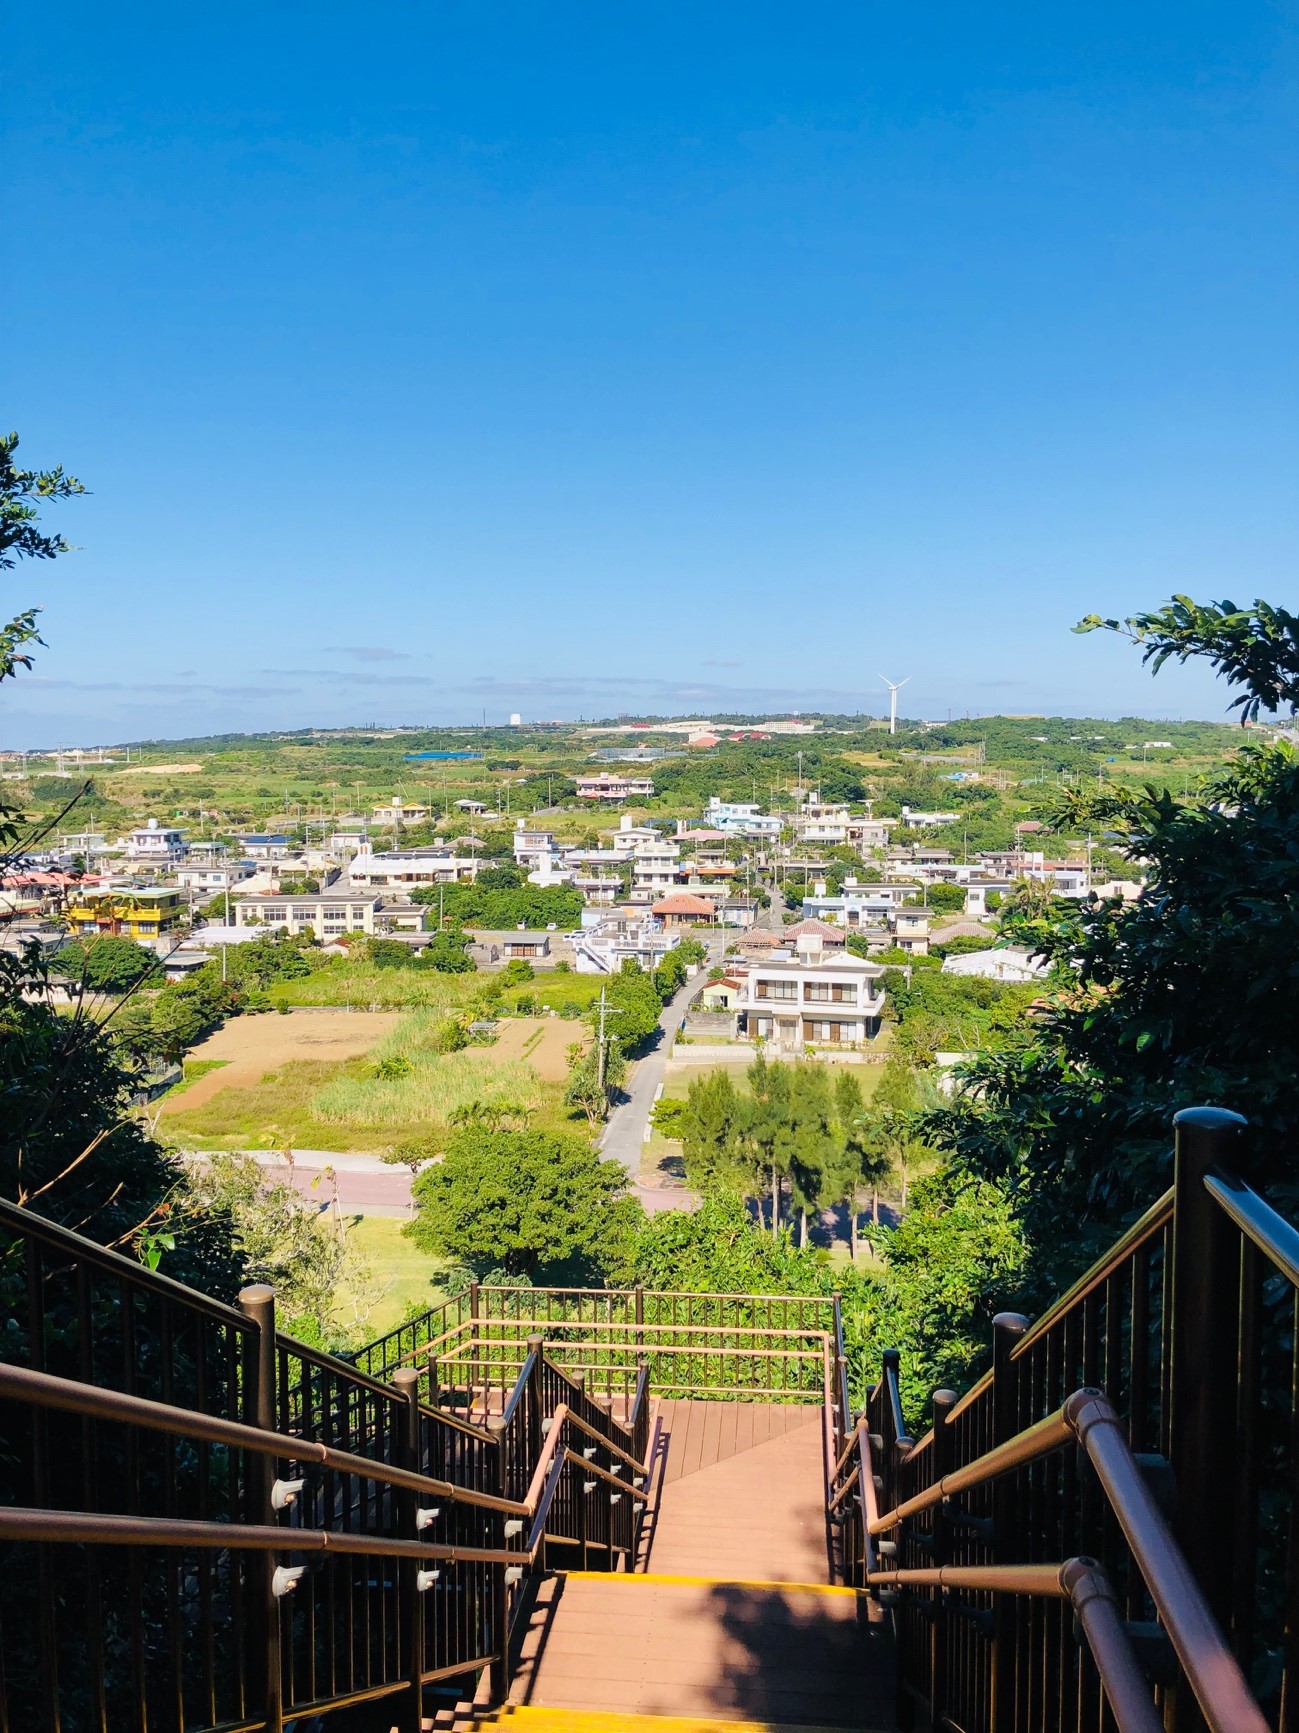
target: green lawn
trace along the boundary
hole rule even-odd
[[[361,1321],[366,1340],[371,1340],[394,1328],[414,1307],[429,1308],[445,1297],[446,1266],[420,1249],[402,1233],[404,1223],[398,1219],[374,1216],[352,1216],[345,1218],[345,1230],[350,1248],[361,1256],[370,1267],[380,1297],[373,1297],[374,1289],[361,1304],[369,1306]],[[339,1295],[339,1315],[350,1320],[354,1296],[345,1289]]]
[[[227,1065],[231,1062],[225,1059],[199,1060],[187,1058],[183,1062],[183,1077],[166,1093],[173,1097],[182,1093],[201,1077],[209,1072]]]

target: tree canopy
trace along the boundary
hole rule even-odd
[[[474,1125],[452,1137],[441,1162],[428,1167],[413,1183],[417,1215],[405,1231],[425,1250],[481,1271],[495,1269],[529,1280],[566,1275],[625,1278],[642,1209],[626,1188],[627,1175],[620,1163],[603,1160],[580,1135],[529,1130],[489,1130]]]

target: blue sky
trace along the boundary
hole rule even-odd
[[[14,605],[40,599],[50,647],[0,711],[4,744],[67,743],[299,724],[740,709],[884,708],[878,675],[913,676],[903,709],[1221,715],[1226,696],[1196,670],[1149,679],[1123,644],[1068,634],[1079,614],[1153,607],[1171,593],[1295,600],[1295,14],[1250,0],[965,4],[416,4],[94,8],[77,0],[56,12],[22,8],[7,21],[7,414],[29,461],[64,461],[94,492],[60,517],[81,552],[9,578]]]

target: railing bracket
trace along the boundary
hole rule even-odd
[[[416,1584],[417,1592],[424,1593],[432,1589],[439,1579],[441,1574],[440,1569],[436,1568],[418,1570],[416,1574]]]
[[[271,1502],[273,1509],[278,1511],[287,1509],[294,1505],[298,1496],[304,1488],[306,1483],[302,1478],[290,1480],[276,1478],[273,1483],[271,1491]]]
[[[300,1580],[306,1575],[306,1566],[276,1566],[272,1579],[272,1593],[277,1598],[281,1598],[292,1591]]]
[[[415,1526],[418,1532],[433,1526],[441,1513],[441,1507],[422,1507],[417,1509]]]

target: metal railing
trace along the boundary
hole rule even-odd
[[[638,1543],[652,1446],[648,1369],[642,1366],[621,1420],[531,1343],[514,1392],[489,1430],[420,1402],[418,1370],[396,1367],[389,1383],[276,1332],[271,1290],[245,1288],[237,1308],[214,1302],[15,1206],[0,1202],[0,1273],[9,1303],[9,1327],[0,1337],[0,1543],[0,1729],[277,1730],[293,1719],[390,1697],[403,1729],[417,1729],[425,1686],[486,1675],[497,1700],[508,1686],[510,1629],[528,1573],[563,1555],[602,1569],[629,1569]]]
[[[936,1390],[931,1429],[913,1442],[902,1411],[898,1356],[888,1353],[858,1429],[846,1443],[830,1490],[844,1575],[891,1602],[898,1645],[899,1725],[952,1725],[968,1733],[1037,1733],[1038,1728],[1163,1728],[1169,1733],[1299,1727],[1299,1499],[1299,1234],[1239,1178],[1245,1121],[1226,1111],[1201,1107],[1176,1116],[1175,1185],[1035,1324],[1014,1313],[994,1319],[992,1369],[963,1397]]]
[[[816,1403],[822,1401],[827,1340],[842,1359],[842,1330],[839,1298],[619,1290],[544,1289],[474,1284],[439,1307],[368,1346],[354,1357],[358,1368],[382,1378],[398,1365],[419,1365],[426,1399],[479,1419],[497,1413],[525,1361],[529,1336],[543,1334],[552,1359],[627,1413],[643,1360],[659,1396]]]

